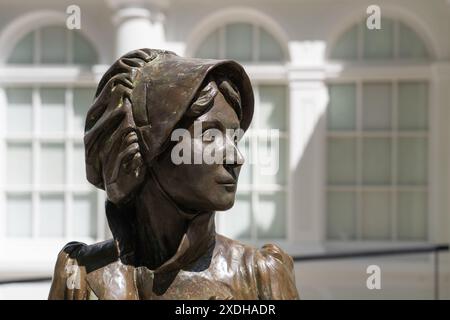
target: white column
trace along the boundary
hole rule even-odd
[[[107,2],[115,11],[113,18],[113,22],[116,27],[116,58],[132,50],[144,48],[164,49],[165,40],[164,31],[164,15],[158,7],[146,1],[118,0],[111,0]]]
[[[431,241],[440,242],[450,242],[450,213],[448,212],[450,195],[450,170],[448,166],[450,158],[450,129],[449,125],[450,119],[450,63],[446,62],[435,63],[432,67],[431,94],[431,110],[430,114],[432,118],[430,122],[430,150],[433,155],[434,162],[429,161],[430,175],[430,188],[433,188],[429,194],[433,197],[430,198],[431,210],[433,214],[430,229]]]
[[[429,229],[431,242],[444,243],[450,243],[450,170],[449,166],[450,156],[450,83],[450,62],[438,62],[432,65],[431,95],[432,99],[431,104],[432,112],[429,113],[433,116],[430,122],[430,143],[431,153],[434,153],[435,162],[429,162],[430,174],[430,195],[430,210],[432,215],[431,224]],[[442,270],[440,277],[440,299],[450,299],[450,254],[440,254],[440,270]]]
[[[325,150],[326,136],[325,120],[328,98],[327,89],[323,79],[325,75],[323,58],[324,54],[324,47],[322,43],[306,41],[304,42],[291,42],[290,47],[292,62],[289,72],[290,106],[290,187],[289,208],[290,212],[289,219],[289,237],[292,242],[306,244],[318,244],[324,239],[326,200],[325,188],[326,156]]]
[[[324,222],[325,208],[325,174],[326,169],[325,154],[326,131],[325,123],[327,96],[326,87],[321,79],[309,78],[303,71],[290,74],[290,135],[291,143],[290,158],[291,188],[292,192],[289,205],[291,213],[290,230],[291,239],[296,242],[307,243],[319,243],[324,237],[325,226]]]

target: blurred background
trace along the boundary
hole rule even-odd
[[[10,280],[51,277],[57,254],[67,242],[74,240],[92,243],[110,237],[104,213],[104,193],[88,184],[85,177],[83,136],[84,120],[98,80],[116,58],[127,51],[143,47],[169,49],[182,56],[235,59],[244,65],[252,80],[256,101],[255,118],[241,146],[247,159],[259,158],[278,163],[279,170],[273,175],[261,174],[260,166],[247,162],[241,173],[236,204],[230,212],[217,214],[218,232],[256,246],[272,241],[294,256],[352,250],[392,249],[450,242],[450,173],[448,169],[450,125],[450,1],[442,0],[317,0],[182,0],[38,0],[0,0],[0,284],[0,299],[46,299],[51,281],[7,284]],[[295,264],[297,285],[303,299],[434,299],[438,288],[440,299],[450,299],[450,256],[444,251],[437,260],[434,254],[424,252],[403,256],[386,256],[300,261]],[[381,30],[369,30],[366,25],[368,5],[377,4],[381,11]],[[366,285],[368,265],[381,267],[381,290],[369,290]],[[273,154],[262,141],[267,129],[279,129],[279,154]]]

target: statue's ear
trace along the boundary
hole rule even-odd
[[[108,199],[114,204],[119,205],[134,197],[135,194],[144,181],[146,173],[146,167],[139,149],[137,142],[131,142],[127,141],[137,138],[136,134],[133,132],[125,136],[124,148],[120,150],[118,154],[111,156],[113,158],[103,170],[105,189]]]

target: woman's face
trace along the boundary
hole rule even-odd
[[[236,145],[238,136],[242,132],[239,128],[240,123],[237,114],[219,90],[214,99],[213,104],[209,111],[200,116],[186,131],[186,136],[171,149],[162,154],[153,167],[154,172],[163,188],[177,204],[184,208],[197,211],[227,210],[232,207],[234,203],[239,172],[244,160]]]

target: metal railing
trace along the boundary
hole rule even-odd
[[[434,299],[439,300],[439,252],[444,251],[449,251],[449,244],[428,244],[426,245],[397,248],[379,249],[367,250],[345,251],[332,251],[323,253],[294,256],[293,257],[294,262],[330,260],[341,259],[350,259],[374,257],[380,256],[403,255],[407,255],[425,253],[429,253],[433,254],[433,267],[434,289]]]
[[[299,255],[292,257],[295,262],[321,261],[324,260],[349,259],[365,258],[370,257],[400,255],[407,255],[425,253],[429,253],[433,254],[434,298],[439,300],[439,253],[442,251],[449,251],[450,247],[448,244],[430,244],[428,245],[414,246],[408,247],[383,249],[343,251],[333,251],[321,253]],[[4,280],[0,281],[0,285],[23,283],[27,283],[51,281],[52,277],[38,277],[36,278],[25,278]]]

